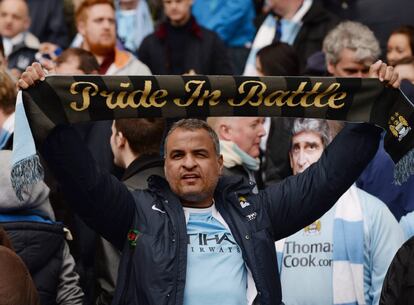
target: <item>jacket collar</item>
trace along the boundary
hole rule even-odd
[[[159,167],[163,166],[164,162],[163,161],[160,157],[158,153],[154,153],[156,154],[146,154],[142,155],[133,161],[126,169],[122,178],[123,181],[129,178],[137,173],[149,168],[158,167]]]
[[[192,15],[190,19],[188,22],[189,27],[183,26],[187,28],[188,28],[190,34],[191,34],[195,37],[201,39],[202,37],[202,33],[201,28]],[[155,32],[156,37],[157,37],[161,40],[165,40],[168,34],[168,26],[170,26],[169,20],[167,20],[160,24],[158,28]]]

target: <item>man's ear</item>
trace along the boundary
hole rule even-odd
[[[223,156],[221,153],[219,157],[218,156],[219,171],[219,175],[222,175],[223,167],[224,166],[223,163],[224,163]]]
[[[289,151],[289,157],[290,167],[293,171],[293,160],[291,151]]]
[[[25,30],[28,31],[30,27],[31,23],[31,18],[28,16],[25,21],[24,26]]]
[[[122,132],[118,131],[115,136],[115,142],[118,148],[126,147],[125,146],[127,142],[127,139],[123,136]]]
[[[85,34],[85,26],[86,28],[85,22],[84,20],[80,20],[77,24],[77,30],[84,38]]]
[[[336,73],[336,66],[330,62],[327,62],[327,69],[328,71],[331,75],[335,75]]]
[[[232,137],[231,128],[229,125],[221,123],[218,128],[218,135],[220,139],[227,141],[232,141]]]

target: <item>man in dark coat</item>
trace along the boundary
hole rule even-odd
[[[174,0],[172,1],[164,1],[164,10],[167,20],[160,25],[155,32],[144,39],[138,51],[138,58],[148,66],[153,74],[172,74],[176,75],[187,74],[204,74],[208,75],[229,74],[233,74],[233,70],[227,49],[224,44],[215,33],[198,25],[196,20],[191,14],[191,10],[192,0],[186,0],[178,1]]]
[[[44,158],[60,182],[73,207],[89,225],[99,232],[122,252],[117,288],[112,304],[247,304],[278,305],[282,302],[281,289],[274,241],[292,234],[323,215],[353,183],[373,156],[378,146],[381,130],[369,124],[348,125],[324,152],[320,160],[301,174],[289,178],[256,194],[251,193],[254,186],[241,177],[220,177],[223,166],[223,158],[220,154],[218,137],[203,120],[185,119],[178,122],[170,129],[165,142],[165,179],[154,175],[149,179],[148,190],[129,191],[126,186],[106,172],[97,169],[87,149],[82,145],[78,135],[70,126],[60,125],[52,130],[41,149]],[[36,62],[32,69],[25,72],[18,83],[24,90],[45,76],[44,72]],[[397,77],[388,69],[377,64],[373,68],[372,74],[398,85]]]
[[[114,163],[125,170],[122,180],[127,187],[131,190],[148,188],[147,179],[152,175],[164,176],[164,163],[160,155],[160,148],[165,126],[164,119],[157,118],[141,119],[118,119],[113,122],[112,127],[112,134],[110,140],[111,147],[114,157]],[[98,242],[98,250],[96,274],[98,283],[97,300],[97,304],[111,304],[116,285],[119,263],[121,255],[120,251],[106,240],[102,236]]]
[[[339,18],[323,8],[321,4],[316,1],[304,0],[272,0],[269,1],[272,11],[266,18],[258,30],[255,38],[248,58],[246,64],[244,75],[257,75],[255,66],[256,54],[260,49],[274,42],[279,41],[287,43],[293,46],[299,56],[300,62],[300,72],[303,73],[305,69],[307,58],[322,49],[322,43],[325,36],[339,21]]]

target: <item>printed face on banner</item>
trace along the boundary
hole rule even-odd
[[[301,173],[306,170],[309,166],[318,161],[321,156],[323,152],[324,148],[321,137],[318,133],[313,132],[309,131],[304,131],[293,136],[291,150],[289,154],[290,160],[290,164],[294,175]]]
[[[177,128],[166,138],[165,165],[165,176],[173,192],[178,195],[184,205],[198,207],[209,206],[213,197],[214,191],[223,166],[223,161],[222,156],[217,156],[213,141],[207,131],[203,129],[189,130],[181,128]]]

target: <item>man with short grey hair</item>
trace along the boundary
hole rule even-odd
[[[367,77],[370,67],[378,58],[381,53],[379,43],[375,37],[373,32],[366,26],[357,22],[347,21],[341,23],[331,30],[325,38],[323,42],[323,50],[325,54],[328,72],[333,75],[339,77]]]

